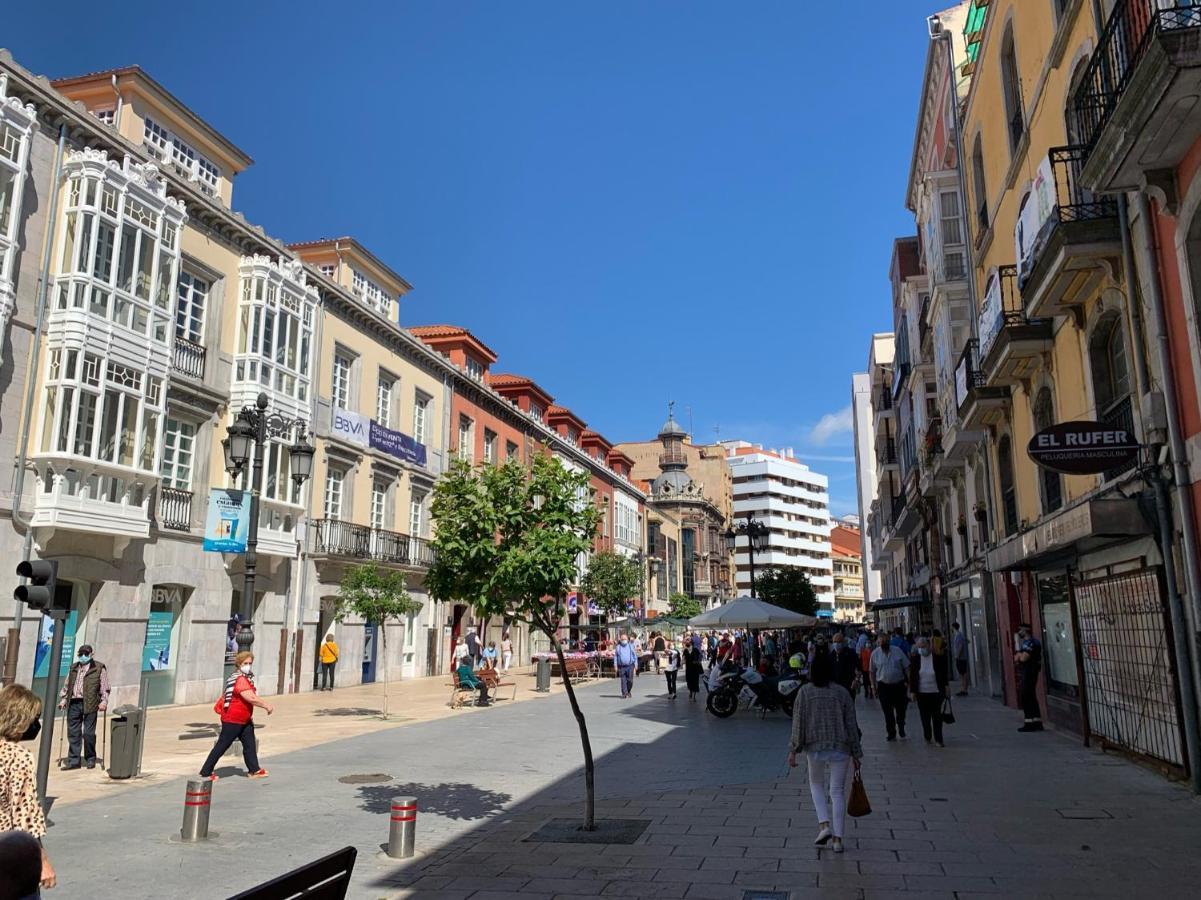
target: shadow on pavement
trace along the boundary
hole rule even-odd
[[[483,819],[500,811],[513,798],[509,794],[481,789],[471,784],[461,783],[421,784],[413,783],[361,786],[359,790],[360,809],[374,813],[389,813],[392,799],[398,796],[415,796],[419,798],[421,812],[434,814],[457,820],[472,820]]]
[[[317,716],[336,717],[359,717],[378,716],[382,715],[382,710],[374,708],[350,707],[343,707],[339,708],[327,708],[315,710],[313,714]]]
[[[186,723],[184,727],[191,730],[181,733],[178,737],[179,740],[213,739],[218,735],[221,726],[219,721],[212,723]]]

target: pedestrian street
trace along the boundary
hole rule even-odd
[[[1184,895],[1201,871],[1201,861],[1181,850],[1197,844],[1199,804],[1185,789],[1120,757],[1104,755],[1057,731],[1019,734],[1020,714],[986,698],[956,699],[957,723],[947,727],[945,750],[926,745],[914,720],[905,739],[887,744],[879,706],[861,697],[855,702],[864,742],[863,774],[873,813],[847,822],[846,852],[839,857],[812,846],[816,825],[804,768],[786,769],[789,722],[780,712],[763,719],[745,711],[719,721],[698,703],[665,700],[663,679],[645,673],[635,680],[632,700],[622,700],[612,678],[579,687],[597,760],[598,816],[649,822],[633,845],[585,846],[524,840],[548,819],[580,815],[583,790],[579,737],[562,693],[392,728],[265,758],[272,777],[259,782],[227,776],[214,785],[210,843],[184,846],[170,839],[179,830],[184,778],[60,807],[52,816],[60,885],[53,897],[225,897],[350,843],[359,850],[350,896],[404,898],[538,898],[599,896],[742,898],[746,890],[785,891],[791,896],[874,898],[909,892],[927,897]],[[418,796],[417,858],[403,862],[382,857],[392,796]],[[358,784],[338,780],[355,775],[387,778]]]

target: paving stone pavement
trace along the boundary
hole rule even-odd
[[[780,715],[763,720],[743,713],[721,722],[687,700],[665,701],[661,682],[643,676],[631,701],[622,701],[610,681],[580,690],[598,760],[599,816],[648,819],[649,827],[635,845],[587,846],[525,842],[525,838],[549,818],[580,815],[582,784],[578,735],[563,696],[331,742],[271,759],[268,782],[224,779],[216,785],[212,826],[221,835],[208,846],[181,846],[166,839],[179,828],[183,781],[63,808],[47,842],[61,879],[54,898],[224,897],[347,844],[359,847],[352,897],[462,900],[605,897],[742,898],[748,890],[781,890],[792,900],[813,896],[864,900],[916,893],[931,897],[1192,895],[1201,867],[1201,803],[1181,787],[1118,757],[1102,755],[1061,734],[1018,735],[1016,713],[984,698],[958,702],[945,751],[925,745],[919,737],[885,744],[878,706],[857,701],[865,738],[864,776],[874,813],[848,825],[847,852],[839,857],[811,846],[816,827],[803,767],[789,772],[784,764],[789,723]],[[391,795],[415,793],[421,805],[417,858],[404,863],[381,857]],[[390,774],[386,785],[344,785],[336,779],[346,773]]]

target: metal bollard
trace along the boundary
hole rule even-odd
[[[417,812],[417,801],[414,796],[394,797],[391,803],[391,816],[387,854],[391,858],[408,858],[414,856]]]
[[[208,780],[188,780],[186,789],[183,820],[180,836],[183,842],[194,842],[207,840],[209,835],[209,819],[212,791],[212,782]]]

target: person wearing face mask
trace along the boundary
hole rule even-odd
[[[107,670],[104,664],[94,659],[92,645],[85,644],[80,646],[77,660],[70,668],[65,685],[60,693],[59,708],[67,711],[69,754],[65,769],[80,769],[82,757],[89,769],[96,766],[96,726],[98,713],[106,710],[110,688]]]
[[[857,686],[859,671],[859,659],[855,652],[848,646],[843,633],[835,633],[832,637],[829,651],[833,665],[833,675],[834,681],[842,686],[854,698],[857,692]]]
[[[634,674],[638,661],[638,655],[627,636],[622,634],[615,652],[614,661],[620,680],[622,698],[629,698],[632,694]]]
[[[918,707],[923,732],[926,743],[933,743],[940,747],[944,746],[943,733],[942,705],[948,689],[948,676],[945,653],[936,652],[930,640],[923,636],[916,639],[909,670],[909,681],[911,696]]]
[[[0,690],[0,832],[15,830],[25,832],[40,842],[46,833],[45,817],[37,796],[34,757],[24,744],[35,740],[40,732],[41,700],[27,688],[18,684],[12,684]],[[42,846],[40,887],[51,888],[56,885],[56,876],[45,850]],[[7,867],[0,878],[10,877]]]
[[[200,770],[201,777],[215,782],[219,778],[213,771],[218,762],[235,740],[240,740],[249,779],[268,777],[268,771],[259,764],[252,714],[255,707],[264,709],[269,716],[273,713],[273,707],[258,696],[254,683],[253,668],[254,654],[244,650],[235,657],[236,672],[228,679],[223,696],[217,702],[214,709],[220,713],[221,728],[217,741]]]

